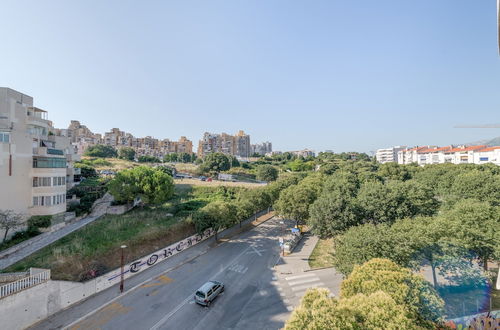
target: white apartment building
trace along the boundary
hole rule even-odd
[[[475,164],[479,164],[492,163],[498,165],[500,165],[500,146],[496,146],[494,147],[489,147],[478,151],[473,154],[473,161]]]
[[[74,175],[80,171],[73,168],[73,161],[78,160],[68,137],[54,135],[55,130],[48,119],[47,112],[33,106],[33,98],[9,88],[0,88],[0,209],[13,211],[24,215],[26,219],[33,215],[54,215],[66,212],[66,191],[74,185]]]
[[[452,146],[442,147],[429,147],[431,146],[421,147],[407,148],[399,151],[397,156],[398,164],[404,164],[416,163],[420,165],[449,163],[456,164],[467,164],[471,163],[478,164],[492,163],[500,165],[500,146],[490,147],[483,145],[479,145],[477,146],[460,146],[456,147]]]
[[[377,161],[383,164],[383,163],[392,162],[397,162],[398,160],[398,152],[406,148],[406,146],[394,146],[394,147],[382,149],[378,149],[376,152],[376,157]]]

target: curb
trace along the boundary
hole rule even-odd
[[[329,266],[327,267],[323,267],[315,268],[307,270],[302,271],[304,272],[308,272],[313,271],[327,269],[331,269],[335,267],[333,266]]]

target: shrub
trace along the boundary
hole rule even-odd
[[[33,216],[28,219],[28,228],[47,228],[51,226],[52,217],[51,215],[48,215],[44,216]]]

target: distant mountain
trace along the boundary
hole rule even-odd
[[[496,146],[500,146],[500,137],[497,137],[490,140],[484,140],[468,143],[464,144],[468,146],[479,145]]]

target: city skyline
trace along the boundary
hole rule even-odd
[[[192,6],[182,2],[138,4],[123,2],[92,3],[38,2],[6,2],[3,6],[7,14],[0,24],[7,33],[1,47],[0,85],[36,96],[39,107],[49,110],[56,127],[64,127],[74,117],[102,133],[110,127],[120,127],[137,136],[189,136],[195,141],[204,131],[233,133],[241,129],[249,132],[255,141],[272,141],[276,150],[293,150],[302,149],[370,152],[382,146],[395,145],[457,144],[492,138],[500,135],[497,129],[454,129],[456,124],[497,123],[500,101],[497,97],[500,75],[497,46],[496,2],[425,1],[406,3],[386,0],[374,3],[320,1],[307,7],[297,2],[207,3],[200,2]]]

